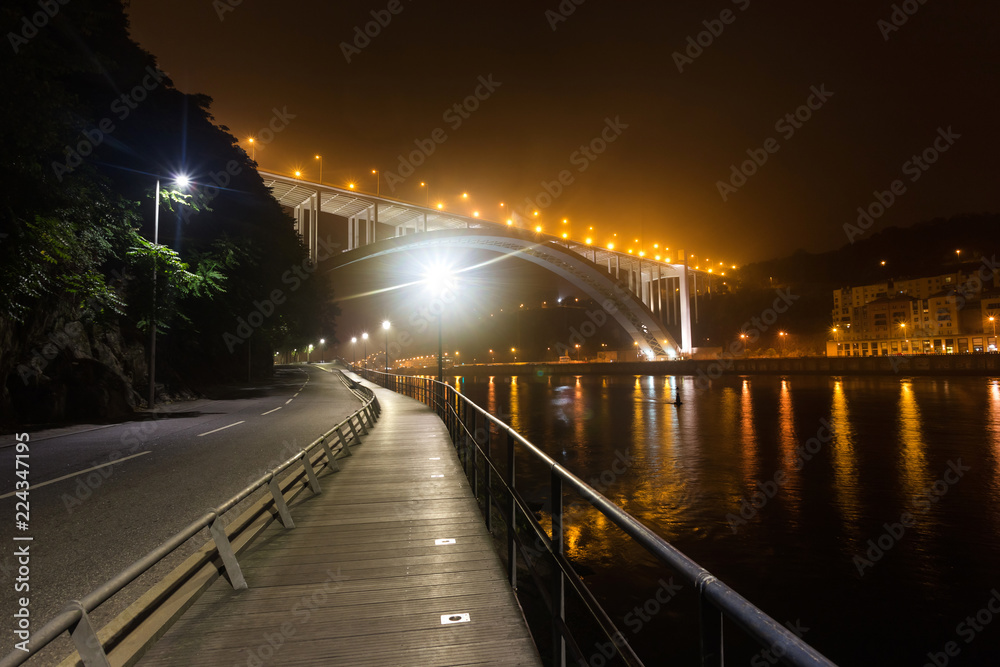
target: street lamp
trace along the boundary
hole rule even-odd
[[[363,349],[364,355],[363,362],[364,368],[367,368],[367,347],[368,333],[364,332],[362,335],[363,343]]]
[[[325,356],[323,353],[325,350],[325,338],[321,338],[319,342],[320,342],[321,348],[321,362],[322,364],[325,360]]]
[[[489,353],[491,356],[491,363],[494,363],[495,361],[494,351],[493,349],[489,349]]]
[[[424,281],[435,297],[441,297],[454,287],[453,274],[447,265],[436,265],[427,268]],[[438,382],[443,381],[443,339],[442,324],[443,302],[438,310]]]
[[[351,342],[352,342],[353,358],[352,368],[356,368],[356,347],[357,337],[352,337]]]
[[[779,331],[779,345],[780,355],[783,356],[784,352],[784,344],[787,333],[783,331]]]
[[[380,196],[380,174],[379,170],[373,168],[372,173],[376,175],[377,192],[377,196]]]
[[[516,348],[512,346],[511,351],[514,361],[518,360],[517,359],[516,354]]]
[[[390,326],[390,321],[385,319],[382,323],[382,327],[385,332],[385,360],[386,372],[388,373],[390,369],[389,361],[388,346],[388,333]]]
[[[319,178],[318,183],[322,184],[323,161],[323,159],[322,155],[316,155],[314,159],[316,159],[320,161],[319,173]]]
[[[747,346],[746,341],[748,337],[745,333],[741,333],[740,338],[743,344],[744,355],[743,355],[745,359],[747,356]]]
[[[425,182],[421,182],[420,185],[421,187],[425,188],[425,206],[429,208],[429,185]]]
[[[249,137],[247,142],[251,145],[252,155],[252,161],[255,162],[255,140],[253,137]]]
[[[156,291],[157,277],[157,270],[156,261],[154,258],[153,275],[152,313],[151,320],[149,377],[148,400],[148,409],[153,410],[155,399],[155,364],[157,321],[156,313],[157,309]],[[154,245],[158,245],[158,227],[161,189],[160,188],[161,181],[159,177],[156,178],[154,204],[155,208],[154,215]],[[182,174],[175,177],[174,182],[180,189],[185,189],[190,183],[188,176]]]

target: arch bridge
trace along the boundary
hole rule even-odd
[[[403,251],[437,248],[471,248],[512,255],[536,264],[567,280],[599,304],[619,323],[648,358],[672,358],[692,354],[692,319],[697,320],[699,289],[711,294],[713,275],[688,266],[685,251],[676,251],[670,263],[592,245],[378,195],[308,181],[261,170],[260,175],[278,201],[293,212],[296,229],[307,246],[312,262],[317,260],[319,212],[347,219],[347,247],[334,263],[338,267]],[[679,344],[671,331],[679,334]]]

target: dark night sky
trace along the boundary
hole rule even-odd
[[[211,95],[216,119],[242,139],[268,124],[274,107],[296,116],[257,156],[262,168],[286,172],[300,166],[314,179],[318,172],[314,153],[324,154],[324,181],[340,185],[354,179],[374,191],[372,168],[398,172],[398,156],[441,127],[449,137],[392,195],[423,202],[422,179],[430,183],[432,200],[450,203],[465,189],[486,217],[500,219],[500,200],[522,209],[565,169],[574,179],[541,215],[547,232],[569,218],[572,236],[582,239],[593,224],[595,242],[642,237],[647,247],[655,242],[715,259],[742,263],[786,254],[798,248],[821,252],[846,243],[843,225],[897,178],[908,188],[877,225],[907,225],[936,216],[1000,210],[997,157],[998,2],[909,0],[918,11],[885,40],[878,24],[893,14],[893,2],[766,2],[751,0],[673,3],[585,1],[553,31],[545,11],[558,11],[559,2],[401,2],[402,11],[347,64],[340,46],[388,2],[241,2],[219,18],[220,1],[131,3],[133,37],[156,56],[181,90]],[[724,203],[716,184],[771,136],[781,148]],[[932,144],[940,128],[950,127],[962,137],[915,183],[903,171],[903,163]],[[671,57],[726,9],[734,21],[681,74]],[[443,117],[450,107],[475,91],[480,75],[502,83],[457,129]],[[789,139],[774,123],[806,102],[812,86],[834,93]],[[608,117],[629,125],[583,172],[573,153],[599,135]]]

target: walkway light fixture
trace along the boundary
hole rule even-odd
[[[319,178],[318,183],[322,184],[323,161],[322,155],[315,155],[315,159],[319,160],[320,164],[319,169]]]
[[[356,350],[357,336],[351,338],[353,354],[353,359],[352,368],[356,367]]]
[[[367,369],[367,347],[368,333],[364,331],[362,335],[363,343],[363,351],[364,355],[363,362],[363,367]]]

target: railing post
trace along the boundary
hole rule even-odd
[[[508,574],[508,578],[512,589],[516,591],[517,583],[517,550],[514,535],[516,528],[516,518],[517,504],[512,492],[509,497],[507,536]],[[515,488],[515,459],[514,442],[510,435],[509,431],[505,431],[507,447],[507,462],[508,486],[513,492]]]
[[[71,637],[78,652],[86,667],[111,667],[106,654],[86,611],[81,602],[74,600],[69,605],[77,608],[81,614],[80,618],[71,629]]]
[[[317,495],[322,493],[321,487],[318,479],[309,457],[309,453],[304,449],[302,450],[303,460],[303,466],[306,473],[311,491]]]
[[[557,667],[565,667],[565,639],[562,635],[559,622],[565,620],[565,582],[562,568],[555,563],[551,595],[553,607],[552,611],[552,636],[553,664]],[[563,493],[561,477],[552,468],[551,473],[551,541],[553,549],[556,554],[562,555],[564,550],[563,509]]]
[[[283,526],[287,529],[291,529],[295,527],[294,523],[291,516],[276,478],[272,476],[268,484],[269,489],[275,502],[275,506],[279,514]]]
[[[341,451],[345,452],[348,457],[353,455],[350,449],[350,446],[345,436],[341,425],[337,425],[336,430],[341,446]],[[357,435],[352,424],[351,426],[353,437],[356,439]]]
[[[210,534],[222,559],[227,574],[234,590],[243,590],[248,588],[247,584],[235,554],[220,517],[216,511],[212,510],[216,515],[210,527]]]
[[[724,663],[723,646],[723,613],[717,609],[706,599],[703,586],[705,582],[700,582],[699,589],[700,639],[701,667],[722,667]]]
[[[478,413],[472,409],[468,403],[463,402],[467,418],[471,412],[471,428],[466,430],[472,435],[466,436],[469,441],[469,446],[471,454],[472,472],[472,486],[474,497],[477,503],[479,502],[479,474],[477,462],[478,458],[477,454],[478,444],[476,437],[477,431]]]
[[[335,472],[339,472],[340,468],[335,456],[326,438],[322,438],[321,445],[324,450],[329,464]]]
[[[492,434],[491,422],[484,416],[483,420],[486,431],[486,437],[484,445],[485,464],[484,469],[485,503],[486,515],[485,520],[488,531],[492,534],[492,500],[491,477],[491,468],[490,464],[492,461],[491,446]]]

